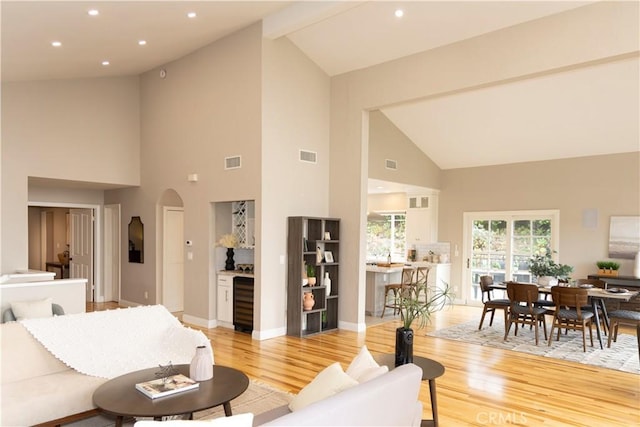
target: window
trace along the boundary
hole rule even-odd
[[[367,226],[367,259],[387,260],[389,253],[393,260],[406,260],[406,224],[404,211],[396,213],[390,213],[374,214],[368,217]]]
[[[529,260],[533,254],[537,254],[557,251],[558,224],[559,220],[557,211],[533,211],[523,212],[465,213],[465,252],[467,256],[467,272],[468,278],[465,282],[471,285],[463,287],[468,301],[480,301],[481,296],[478,287],[480,276],[485,275],[491,275],[496,283],[508,280],[522,282],[531,282],[533,278],[529,270]]]

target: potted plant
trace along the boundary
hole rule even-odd
[[[596,264],[598,268],[598,274],[606,276],[618,276],[618,271],[620,267],[619,263],[611,261],[598,261]]]
[[[535,276],[539,285],[548,286],[557,284],[558,279],[564,280],[568,279],[570,274],[573,270],[573,267],[565,264],[559,264],[552,260],[550,252],[545,252],[545,254],[540,254],[532,256],[529,261],[529,270],[533,276]]]
[[[444,288],[437,288],[429,287],[425,284],[408,287],[404,289],[399,297],[398,302],[399,310],[401,315],[402,325],[396,329],[396,343],[395,366],[413,362],[413,331],[412,326],[416,326],[419,329],[423,328],[430,320],[433,313],[452,303],[454,296],[451,288],[448,283],[444,282]],[[415,321],[417,325],[413,325]]]
[[[316,282],[315,272],[315,268],[312,264],[307,264],[306,268],[307,272],[307,277],[309,286],[315,286]]]

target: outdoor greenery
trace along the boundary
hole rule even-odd
[[[596,264],[599,269],[617,270],[620,268],[620,264],[616,262],[610,261],[598,261]]]
[[[405,214],[398,213],[396,214],[380,214],[376,220],[369,220],[367,223],[367,258],[374,259],[382,259],[386,260],[390,253],[394,259],[404,259],[406,256],[406,231]]]
[[[547,251],[543,254],[533,255],[529,261],[529,271],[536,277],[551,276],[560,279],[568,279],[570,274],[573,270],[573,267],[568,265],[556,263],[551,257],[551,253]]]
[[[416,327],[419,329],[425,326],[430,320],[432,314],[451,304],[455,296],[449,284],[443,281],[444,288],[434,288],[423,285],[418,285],[410,290],[403,291],[399,298],[399,305],[404,329],[410,329],[414,321],[417,321]]]

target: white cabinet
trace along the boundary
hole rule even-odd
[[[217,319],[220,326],[233,328],[233,275],[218,275],[217,300],[217,308],[218,314]]]
[[[437,242],[437,224],[438,198],[437,194],[430,194],[427,196],[410,196],[408,200],[408,205],[406,213],[406,238],[407,246],[426,244]]]

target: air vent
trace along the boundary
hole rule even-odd
[[[410,197],[409,200],[409,208],[414,209],[421,209],[428,208],[429,206],[429,197],[427,196],[422,196],[418,197]]]
[[[395,170],[397,170],[397,162],[396,160],[386,159],[385,161],[385,165],[386,169]]]
[[[226,157],[225,160],[225,168],[226,170],[230,169],[234,169],[241,168],[241,156],[234,156],[232,157]]]
[[[317,163],[317,153],[312,151],[303,150],[299,150],[299,157],[300,161],[311,163]]]

